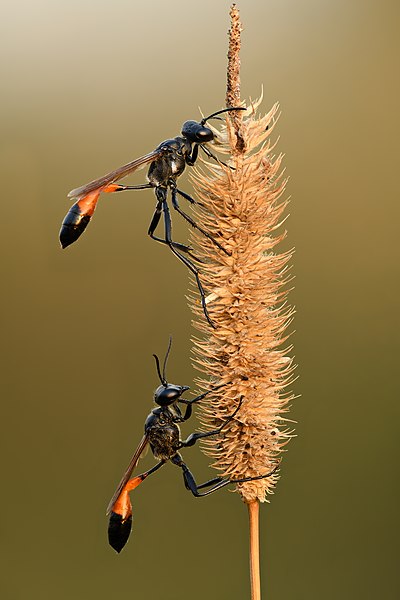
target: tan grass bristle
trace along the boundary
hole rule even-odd
[[[206,452],[215,459],[214,466],[231,479],[262,475],[272,471],[292,433],[284,416],[293,396],[287,389],[293,379],[293,362],[289,356],[290,346],[282,348],[288,336],[287,329],[294,311],[286,302],[291,251],[279,253],[274,250],[286,235],[285,230],[279,234],[288,200],[283,198],[286,180],[281,169],[282,154],[274,155],[270,137],[275,127],[278,111],[277,103],[263,118],[255,114],[261,100],[250,104],[240,118],[240,137],[244,144],[238,149],[237,124],[229,116],[219,135],[219,149],[231,155],[231,169],[217,163],[205,162],[194,170],[193,179],[199,204],[195,208],[197,222],[215,237],[230,254],[226,255],[209,240],[194,230],[192,236],[200,260],[201,278],[207,293],[207,307],[215,329],[207,323],[197,297],[190,300],[196,318],[195,325],[205,336],[194,340],[197,367],[209,378],[199,381],[204,389],[210,389],[210,381],[215,385],[231,383],[212,396],[200,415],[205,430],[214,429],[234,412],[243,396],[242,408],[218,438],[205,440]],[[271,477],[237,485],[244,502],[265,501],[267,493],[271,493],[278,477],[277,472]]]

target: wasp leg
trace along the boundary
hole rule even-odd
[[[155,187],[152,184],[148,183],[135,186],[124,185],[116,184],[111,184],[106,187],[102,191],[106,193],[112,193],[129,190],[134,190],[151,189]],[[152,239],[164,244],[167,244],[166,240],[165,240],[154,235],[154,232],[157,226],[160,219],[161,213],[161,209],[157,204],[156,210],[153,216],[152,221],[149,228],[148,233]],[[185,252],[194,257],[191,253],[192,248],[186,245],[174,242],[173,241],[174,246],[181,251]]]
[[[162,205],[164,217],[165,233],[165,239],[171,250],[179,260],[185,264],[195,277],[200,294],[203,311],[206,318],[211,327],[216,328],[210,317],[207,309],[204,289],[199,278],[199,272],[195,265],[187,258],[178,252],[174,247],[171,235],[172,233],[171,218],[166,196],[166,189],[159,187],[156,191],[157,196]]]
[[[193,148],[192,154],[186,157],[186,164],[190,165],[188,166],[192,166],[194,165],[196,161],[198,156],[198,152],[199,144],[195,144]]]
[[[175,210],[195,229],[199,231],[206,237],[211,241],[222,251],[227,255],[231,257],[231,253],[226,250],[212,235],[203,229],[188,215],[180,209],[177,199],[177,190],[175,186],[170,185],[171,189],[171,193],[172,203]]]
[[[228,479],[224,479],[221,477],[214,478],[202,484],[197,485],[193,475],[178,453],[170,460],[176,465],[182,468],[185,487],[196,497],[201,497],[206,496],[224,487],[229,484],[242,483],[266,478],[271,476],[278,469],[279,462],[271,472],[260,476],[248,477],[234,480]],[[207,491],[200,493],[199,490],[207,487],[211,487]]]
[[[201,145],[200,146],[201,148],[206,155],[210,158],[212,158],[217,162],[232,170],[236,170],[235,168],[227,164],[221,160],[210,151],[208,147]]]
[[[223,384],[216,386],[205,392],[190,400],[188,400],[181,398],[178,401],[179,403],[186,404],[186,408],[185,413],[181,420],[186,421],[192,416],[192,405],[202,400],[209,394],[221,388],[231,384],[231,382],[226,383],[228,384]]]
[[[204,207],[204,204],[199,202],[200,201],[196,200],[190,196],[190,195],[185,192],[184,192],[176,187],[176,189],[177,193],[189,202],[189,203],[198,205]]]
[[[158,201],[148,231],[148,235],[154,240],[164,244],[169,245],[167,241],[153,234],[154,233],[159,223],[161,217],[162,211],[162,202]],[[195,256],[191,253],[192,247],[176,242],[172,242],[173,246],[177,249],[190,255],[195,259]]]
[[[112,193],[129,190],[139,190],[153,188],[155,187],[152,184],[148,183],[135,186],[122,185],[118,184],[109,184],[105,189],[101,190],[106,193]],[[158,210],[158,204],[148,231],[148,234],[155,240],[166,245],[166,241],[154,235],[154,231],[156,228],[160,219],[161,213],[161,209]],[[190,254],[191,248],[183,244],[178,243],[174,242],[174,246],[180,250],[186,252]]]
[[[184,482],[186,489],[190,491],[196,497],[200,497],[208,495],[212,493],[218,489],[228,484],[230,480],[225,480],[221,477],[217,477],[210,480],[200,485],[197,485],[193,475],[178,452],[174,457],[171,458],[171,462],[182,469]],[[210,489],[201,493],[197,490],[203,489],[210,486],[215,486]]]
[[[201,439],[209,437],[220,434],[225,426],[234,418],[240,409],[243,401],[243,396],[241,396],[237,407],[233,413],[225,420],[219,428],[206,432],[198,432],[190,434],[186,440],[180,440],[180,447],[191,447],[196,443],[198,439]]]
[[[251,481],[259,480],[267,478],[271,476],[276,472],[280,465],[280,460],[275,466],[269,473],[257,476],[253,476],[237,479],[232,479],[228,480],[230,484],[231,483],[243,483]]]
[[[176,187],[176,192],[181,196],[186,199],[189,203],[194,204],[198,204],[198,202],[188,194],[185,192],[184,192]]]

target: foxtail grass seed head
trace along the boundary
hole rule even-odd
[[[210,240],[193,230],[191,234],[200,260],[202,281],[208,293],[207,307],[216,329],[211,329],[204,319],[203,311],[195,295],[190,299],[197,329],[204,333],[204,338],[194,338],[195,363],[208,378],[200,380],[201,387],[209,389],[211,379],[213,385],[230,384],[217,391],[199,416],[206,430],[214,429],[234,412],[243,396],[242,408],[218,438],[205,441],[205,451],[215,459],[214,466],[231,479],[259,476],[272,471],[292,433],[284,415],[293,396],[287,389],[293,380],[293,361],[288,355],[292,347],[285,345],[288,336],[287,329],[294,311],[286,302],[291,250],[279,254],[275,249],[285,236],[281,229],[288,200],[283,198],[286,182],[281,166],[282,154],[274,155],[270,137],[274,129],[278,113],[277,103],[264,117],[257,117],[256,112],[261,99],[241,113],[240,134],[244,145],[238,150],[235,123],[228,118],[218,135],[218,150],[231,156],[231,168],[206,161],[194,169],[193,179],[199,204],[195,206],[197,222],[214,236],[230,254],[223,253]],[[278,476],[275,472],[271,477],[236,485],[245,502],[266,501],[266,494],[273,492]]]

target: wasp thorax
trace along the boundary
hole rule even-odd
[[[183,124],[182,131],[182,135],[191,141],[191,142],[202,143],[208,142],[214,140],[214,135],[211,129],[205,126],[198,122],[194,121],[187,121]]]
[[[154,399],[155,403],[161,406],[166,406],[176,401],[182,394],[186,390],[190,388],[187,386],[180,386],[172,384],[168,384],[166,385],[162,385],[157,388],[154,395]]]

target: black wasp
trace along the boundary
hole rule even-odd
[[[68,196],[77,200],[69,210],[62,224],[60,235],[61,246],[65,248],[77,240],[86,228],[95,210],[101,192],[110,193],[128,190],[139,190],[153,188],[156,196],[157,204],[148,231],[151,238],[168,246],[178,259],[183,262],[195,277],[200,294],[203,311],[209,323],[213,326],[207,310],[204,290],[199,277],[199,271],[188,256],[194,257],[189,246],[173,241],[170,211],[167,198],[169,188],[173,208],[191,225],[212,241],[219,249],[229,255],[220,243],[209,233],[203,229],[179,207],[177,196],[179,195],[194,205],[195,200],[177,187],[177,179],[184,172],[186,165],[193,166],[197,159],[200,147],[208,157],[219,161],[205,144],[214,140],[214,134],[206,124],[209,119],[217,118],[222,113],[235,110],[246,110],[242,107],[231,107],[213,113],[199,122],[187,121],[183,124],[181,135],[164,141],[153,151],[137,159],[126,164],[102,177],[71,191]],[[133,186],[126,186],[115,183],[150,162],[147,178],[149,183]],[[155,235],[155,231],[159,223],[162,214],[164,223],[164,239]]]
[[[235,411],[222,424],[219,428],[206,432],[192,433],[183,441],[180,436],[180,430],[178,424],[188,420],[192,414],[192,406],[203,399],[210,393],[226,385],[217,386],[189,400],[182,398],[182,394],[189,389],[189,386],[182,386],[168,383],[165,374],[166,364],[171,346],[171,339],[168,348],[164,361],[162,375],[158,357],[154,355],[158,374],[161,384],[154,392],[154,401],[158,406],[152,410],[145,421],[144,430],[144,435],[131,460],[107,508],[107,515],[110,514],[108,536],[110,545],[119,553],[128,541],[132,525],[132,506],[128,493],[139,485],[150,475],[158,470],[169,460],[175,465],[181,468],[185,486],[195,497],[204,497],[231,483],[241,483],[265,478],[271,476],[275,472],[279,465],[267,474],[255,477],[247,477],[235,480],[216,477],[200,485],[196,484],[194,477],[180,455],[179,450],[192,446],[199,440],[220,434],[228,423],[233,419],[240,409],[242,402],[241,398]],[[131,479],[131,475],[149,444],[152,452],[158,463],[149,470]],[[183,415],[180,409],[179,404],[187,405]]]

